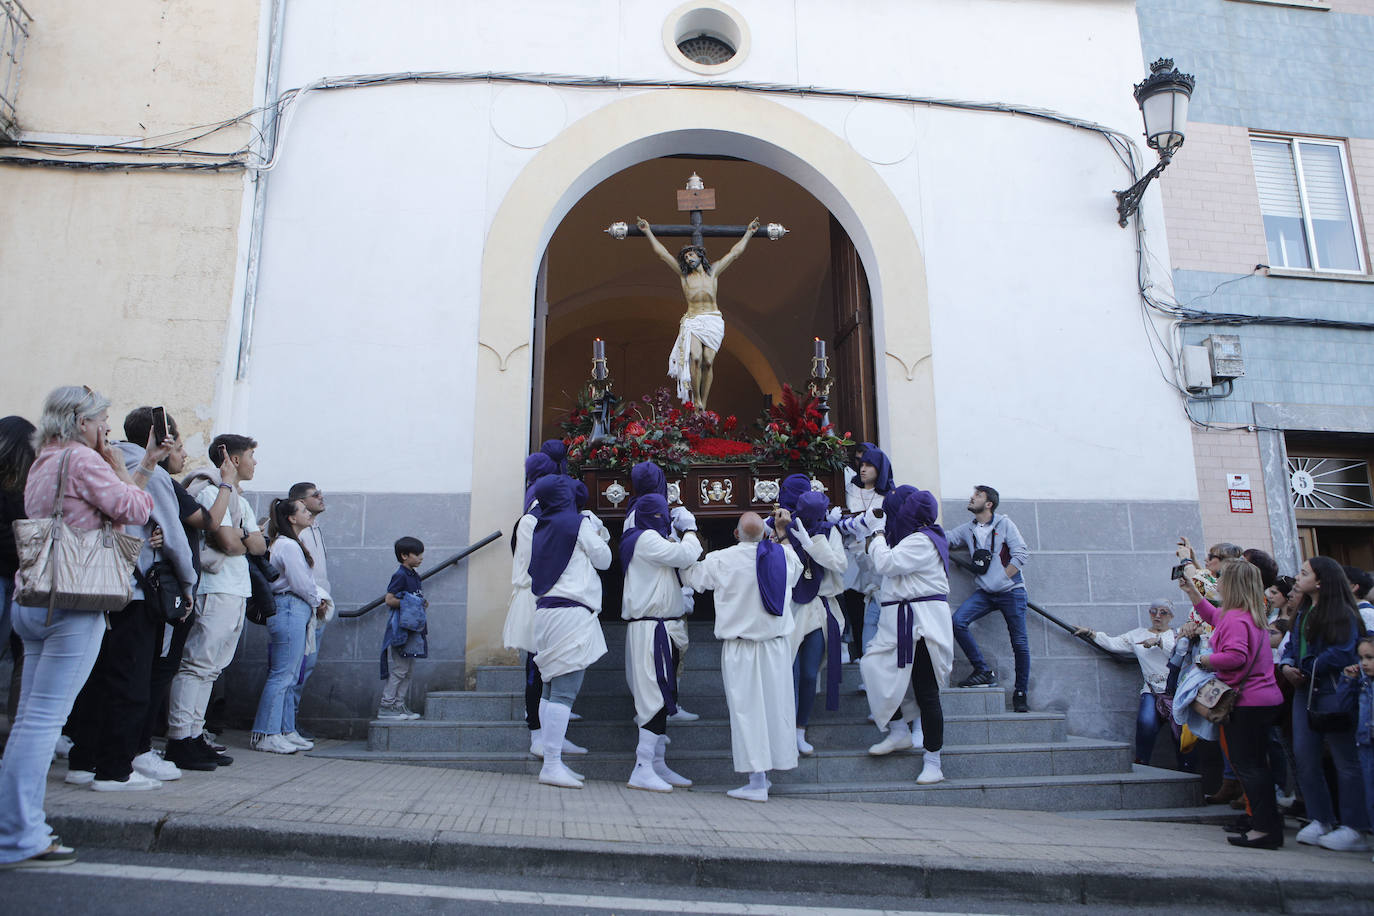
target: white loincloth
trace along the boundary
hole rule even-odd
[[[701,342],[703,348],[719,351],[722,344],[725,329],[723,317],[718,311],[696,315],[684,315],[680,322],[680,329],[669,358],[668,376],[677,380],[677,395],[680,401],[688,401],[691,397],[691,342],[693,337]]]
[[[658,623],[653,620],[635,620],[626,625],[625,650],[626,679],[635,703],[635,722],[642,728],[666,705],[657,681],[654,658],[654,638]],[[688,635],[685,623],[682,619],[664,620],[665,628],[670,642],[684,654],[688,644]]]
[[[534,629],[535,599],[529,587],[514,587],[512,593],[503,630],[503,643],[506,648],[517,649],[528,652],[534,652]]]
[[[731,738],[734,770],[741,773],[794,769],[798,763],[795,726],[795,701],[789,641],[785,635],[766,640],[727,639],[722,642],[721,667],[731,727]]]
[[[583,607],[558,607],[554,608],[539,608],[534,611],[533,632],[536,663],[545,682],[555,677],[587,668],[606,653],[607,649],[599,618]]]
[[[897,668],[897,605],[882,607],[876,634],[859,661],[866,692],[874,721],[880,729],[885,728],[900,707],[912,679],[912,665]],[[942,686],[946,684],[953,665],[953,640],[951,612],[946,601],[912,602],[914,624],[913,645],[924,639],[937,683]]]

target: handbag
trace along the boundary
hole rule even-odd
[[[281,574],[265,555],[254,555],[247,555],[249,575],[252,588],[252,596],[247,599],[245,606],[246,620],[259,625],[266,625],[268,619],[276,614],[275,600],[271,585]]]
[[[113,523],[107,516],[101,528],[85,530],[72,528],[63,520],[63,498],[65,494],[68,462],[72,452],[69,447],[62,455],[52,515],[44,519],[19,519],[12,523],[19,560],[15,601],[29,607],[48,606],[47,626],[51,624],[53,610],[58,607],[69,610],[100,612],[119,610],[131,602],[133,574],[143,544],[143,539],[114,530]]]
[[[1331,689],[1316,689],[1318,679],[1315,675],[1309,679],[1309,693],[1307,701],[1308,723],[1313,731],[1323,733],[1347,731],[1356,725],[1358,713],[1358,680],[1344,677],[1337,671],[1330,675]]]
[[[1190,708],[1194,712],[1213,723],[1223,723],[1229,716],[1239,697],[1239,692],[1214,676],[1201,685]]]
[[[135,571],[144,592],[146,602],[153,611],[153,617],[160,622],[173,623],[181,621],[188,611],[181,585],[172,567],[154,551],[154,561],[146,573]]]

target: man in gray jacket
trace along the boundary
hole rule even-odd
[[[1015,660],[1015,684],[1012,706],[1016,712],[1028,712],[1027,695],[1030,667],[1030,655],[1026,625],[1027,595],[1021,571],[1028,559],[1028,549],[1015,524],[1008,517],[995,513],[999,502],[998,492],[990,486],[978,485],[974,490],[967,507],[974,519],[948,532],[949,548],[965,547],[969,550],[976,570],[975,590],[953,614],[954,637],[974,668],[970,676],[959,683],[959,687],[993,686],[997,684],[996,673],[987,665],[969,628],[972,623],[995,610],[1000,612],[1006,621]]]

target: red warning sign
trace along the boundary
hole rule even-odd
[[[1252,491],[1248,489],[1228,489],[1230,505],[1230,511],[1233,513],[1253,513],[1252,495]]]

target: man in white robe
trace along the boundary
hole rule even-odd
[[[762,599],[758,569],[760,544],[766,531],[762,518],[749,511],[741,516],[735,532],[740,543],[711,553],[684,572],[684,581],[699,591],[714,589],[716,609],[715,634],[722,642],[721,668],[730,720],[734,769],[750,775],[749,784],[727,792],[730,797],[766,803],[769,785],[767,770],[796,768],[798,759],[795,737],[795,711],[789,638],[796,623],[788,610],[786,593],[781,595],[780,613],[770,612]],[[784,585],[788,593],[801,576],[801,565],[791,548],[774,544],[785,559]]]
[[[666,499],[656,493],[641,497],[636,504],[636,523],[622,536],[621,557],[625,572],[621,617],[627,621],[625,654],[626,678],[635,702],[635,720],[639,734],[634,767],[627,783],[630,788],[669,793],[673,787],[690,787],[693,782],[670,769],[664,760],[669,739],[665,729],[676,707],[676,670],[673,653],[686,648],[687,638],[679,571],[692,565],[701,555],[701,545],[695,533],[695,518],[684,509],[669,515]],[[675,528],[680,541],[670,536]]]

